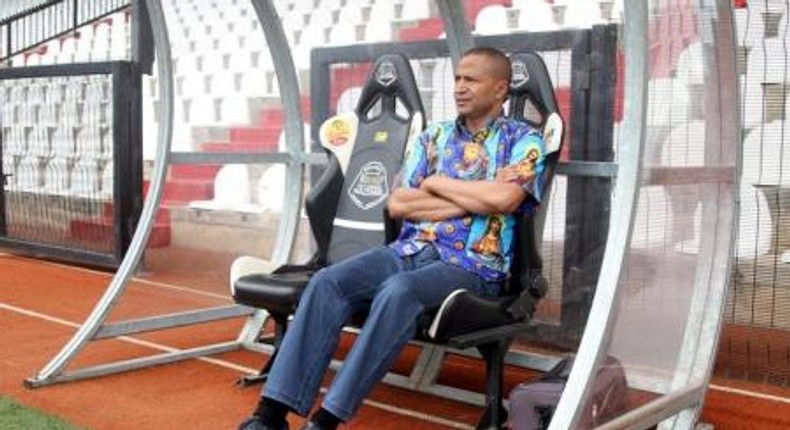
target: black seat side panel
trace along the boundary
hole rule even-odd
[[[381,244],[385,243],[384,215],[388,197],[400,168],[414,118],[418,114],[424,119],[424,111],[412,70],[406,57],[396,54],[382,56],[377,60],[360,97],[355,112],[359,119],[356,141],[337,201],[327,261],[331,264]],[[404,108],[397,112],[398,102]]]
[[[375,120],[369,123],[361,122],[358,132],[357,144],[354,149],[338,203],[329,251],[329,262],[336,262],[370,247],[384,243],[384,230],[383,215],[389,193],[400,167],[409,132],[409,125],[385,111]]]

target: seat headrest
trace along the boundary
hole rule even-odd
[[[559,110],[552,82],[545,63],[537,53],[529,52],[527,53],[518,53],[511,56],[512,77],[510,91],[510,116],[523,120],[542,130],[549,154],[554,153],[560,149],[562,143],[563,127],[563,121],[559,114]],[[527,117],[525,111],[528,102],[537,110],[541,117],[537,124],[534,119]]]
[[[381,110],[394,113],[396,109],[396,100],[400,100],[404,108],[408,111],[409,117],[402,119],[409,120],[415,113],[424,111],[417,84],[407,58],[401,54],[387,54],[378,58],[371,70],[367,78],[356,107],[355,112],[363,122],[369,117],[367,113],[381,101]]]

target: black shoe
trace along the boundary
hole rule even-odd
[[[280,429],[276,429],[265,425],[261,420],[259,416],[253,415],[242,422],[239,426],[237,430],[289,430],[289,427],[286,421],[285,426]]]
[[[299,429],[302,430],[324,430],[323,427],[319,426],[319,425],[312,421],[308,421]]]

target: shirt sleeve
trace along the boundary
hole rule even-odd
[[[394,182],[395,188],[418,188],[422,182],[428,175],[431,169],[430,164],[430,160],[435,159],[435,143],[431,132],[432,128],[421,133],[407,144],[403,164],[397,178]],[[432,149],[434,151],[433,156],[431,153]]]
[[[525,213],[529,213],[535,209],[540,203],[543,197],[542,192],[544,188],[546,160],[546,149],[544,141],[540,134],[532,131],[519,138],[512,148],[506,168],[515,169],[517,173],[517,180],[515,180],[524,190],[528,195],[520,207],[518,212]]]

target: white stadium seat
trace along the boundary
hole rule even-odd
[[[525,0],[527,1],[513,2],[513,8],[519,10],[516,30],[535,32],[552,31],[559,29],[554,17],[554,13],[550,4],[543,0]]]
[[[51,194],[66,195],[70,193],[70,162],[64,158],[57,157],[48,161],[45,167],[44,176],[44,189],[46,193]]]
[[[22,191],[37,191],[40,187],[40,163],[38,157],[30,156],[25,156],[21,158],[17,167],[17,188]]]
[[[100,128],[95,125],[82,127],[77,133],[75,141],[75,155],[80,158],[97,159],[106,159],[108,151],[103,142],[103,135]]]
[[[210,200],[196,201],[190,202],[189,207],[194,209],[215,210],[227,210],[247,212],[252,212],[249,166],[241,164],[229,164],[223,166],[218,172],[214,181],[214,198]]]
[[[764,84],[784,84],[790,82],[790,74],[786,67],[788,59],[788,50],[786,41],[778,38],[771,39],[763,39],[759,44],[755,44],[749,52],[746,74],[746,79],[760,82]]]
[[[402,13],[400,18],[404,20],[417,20],[429,18],[431,17],[431,6],[429,0],[404,0],[402,8]]]
[[[75,155],[75,135],[73,126],[62,124],[55,129],[52,140],[52,151],[54,156],[66,158],[67,157],[71,157]]]
[[[493,35],[506,33],[509,28],[507,9],[501,5],[490,5],[481,9],[475,19],[474,33],[480,35]]]
[[[17,181],[17,166],[14,157],[4,156],[2,160],[3,173],[6,175],[5,179],[4,190],[15,190]]]
[[[49,157],[52,151],[51,142],[49,134],[49,127],[39,124],[32,127],[28,143],[28,153],[33,156],[42,157]]]
[[[280,212],[285,198],[285,167],[281,164],[277,164],[269,167],[261,176],[257,183],[256,194],[257,192],[257,206],[263,211]]]
[[[219,110],[219,120],[221,124],[228,126],[250,124],[253,120],[255,113],[250,98],[246,95],[241,94],[237,95],[227,95],[218,100]]]
[[[778,120],[756,127],[747,134],[743,143],[743,167],[741,180],[744,185],[773,186],[790,187],[790,169],[786,168],[790,165],[790,130],[786,129],[790,126],[786,121]]]
[[[563,26],[567,28],[590,28],[595,25],[603,24],[604,20],[601,14],[601,9],[598,1],[565,1],[564,3],[566,8],[564,13]]]
[[[71,178],[70,187],[72,195],[84,197],[97,197],[101,189],[101,182],[102,174],[101,169],[102,165],[98,160],[87,158],[80,158],[75,164],[71,172]]]

